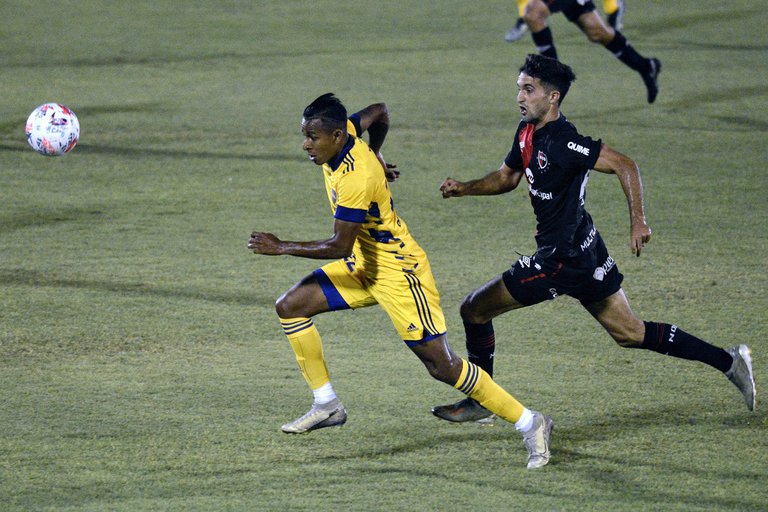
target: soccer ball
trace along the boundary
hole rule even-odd
[[[58,103],[47,103],[37,107],[28,118],[25,130],[28,142],[35,151],[46,156],[61,156],[72,150],[78,142],[80,131],[80,127],[78,119],[74,112],[63,105]]]

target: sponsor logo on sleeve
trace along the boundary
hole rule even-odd
[[[567,147],[572,150],[588,157],[590,153],[590,149],[581,145],[571,141],[567,143]]]

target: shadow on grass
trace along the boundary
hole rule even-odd
[[[94,115],[107,114],[134,113],[161,112],[165,110],[163,104],[159,103],[137,103],[133,104],[115,105],[77,106],[76,113],[81,120]],[[26,121],[26,117],[20,118],[8,119],[0,123],[0,134],[10,135],[19,133],[23,139]],[[35,106],[29,106],[30,112],[26,113],[28,115]],[[74,107],[71,104],[66,106]]]
[[[556,444],[558,438],[562,440],[561,446],[587,443],[593,445],[604,440],[610,444],[618,432],[624,437],[630,437],[635,433],[647,428],[667,428],[682,435],[688,429],[694,428],[698,425],[713,431],[721,431],[725,428],[745,427],[760,431],[759,423],[764,414],[740,412],[702,417],[701,411],[707,410],[706,405],[689,403],[688,408],[672,406],[638,410],[619,416],[602,416],[589,423],[558,429],[557,435],[553,434],[553,439]],[[557,451],[556,464],[585,463],[595,462],[597,467],[607,464],[611,466],[646,466],[652,469],[665,471],[671,474],[685,474],[701,477],[711,477],[714,473],[723,479],[751,479],[766,478],[765,473],[746,464],[740,472],[730,470],[718,472],[713,467],[701,468],[690,465],[686,460],[681,460],[679,464],[661,464],[651,456],[646,460],[634,460],[623,455],[606,452],[598,455],[555,446],[553,452]],[[665,443],[673,441],[659,439],[656,447],[660,454],[666,454]],[[732,407],[743,407],[743,403],[734,403]],[[724,378],[723,386],[731,386]]]
[[[628,30],[640,34],[644,37],[654,37],[667,32],[679,29],[690,31],[691,28],[698,25],[712,25],[715,29],[718,22],[718,18],[726,15],[729,21],[740,20],[750,21],[755,15],[755,9],[748,10],[730,10],[726,13],[709,10],[703,10],[694,14],[683,15],[650,21],[641,22],[642,16],[633,17],[630,13],[628,20]],[[733,49],[734,45],[714,45],[709,46],[713,49],[723,48],[728,50]],[[749,45],[750,48],[758,46],[755,45]]]
[[[104,292],[112,292],[124,295],[138,295],[177,299],[186,299],[246,306],[254,306],[272,308],[274,304],[274,292],[267,296],[259,296],[251,294],[231,293],[219,290],[215,291],[190,288],[175,288],[159,286],[142,282],[133,283],[108,281],[93,279],[76,279],[62,278],[51,274],[21,269],[0,269],[0,286],[22,286],[81,289]]]
[[[304,162],[305,158],[296,153],[286,154],[250,154],[230,152],[226,153],[220,153],[204,151],[194,151],[126,146],[78,144],[74,151],[85,154],[99,154],[120,157],[154,157],[177,158],[198,158],[216,160],[242,160],[296,162]],[[0,152],[28,152],[32,150],[24,140],[17,143],[0,142]]]
[[[745,414],[721,415],[700,419],[701,404],[691,404],[688,410],[670,406],[641,410],[615,417],[602,416],[594,422],[562,428],[558,426],[553,433],[552,460],[546,468],[532,473],[525,468],[525,452],[519,437],[511,425],[489,428],[476,425],[456,425],[456,431],[448,433],[414,433],[388,446],[375,445],[359,449],[348,447],[346,452],[320,457],[324,460],[388,461],[390,456],[392,464],[378,467],[356,466],[356,471],[374,475],[399,474],[414,475],[452,482],[461,482],[470,486],[477,485],[486,464],[482,461],[457,461],[457,472],[438,466],[434,470],[416,469],[408,465],[399,466],[397,456],[438,450],[445,446],[467,444],[469,453],[477,453],[477,442],[485,443],[490,453],[498,454],[499,443],[505,443],[505,450],[519,445],[520,455],[509,461],[509,479],[499,479],[494,471],[488,474],[482,485],[504,492],[531,494],[568,501],[583,499],[584,488],[573,489],[568,486],[530,485],[527,475],[541,476],[544,482],[566,477],[583,481],[608,502],[619,504],[646,503],[652,510],[663,510],[672,503],[698,507],[704,499],[708,506],[718,510],[758,510],[761,505],[760,498],[754,495],[710,493],[704,496],[681,492],[675,485],[675,481],[704,483],[715,480],[727,488],[729,481],[737,486],[744,482],[752,482],[757,487],[768,480],[762,465],[743,463],[740,470],[718,469],[717,463],[700,468],[684,457],[670,463],[663,438],[655,445],[661,457],[631,455],[607,452],[595,454],[595,440],[605,439],[608,445],[619,431],[624,437],[646,426],[667,428],[681,435],[688,426],[707,423],[712,431],[721,430],[724,425],[744,425]],[[587,443],[591,448],[581,451],[567,447]],[[756,425],[762,415],[750,416]],[[665,478],[670,480],[668,486],[658,486]]]
[[[179,55],[106,55],[87,58],[80,58],[76,57],[69,60],[63,60],[57,63],[58,66],[76,68],[83,68],[132,65],[144,66],[206,62],[219,62],[224,60],[257,58],[262,56],[258,54],[223,52],[204,55],[197,54]],[[8,68],[37,68],[41,67],[50,68],[50,60],[32,59],[20,60],[6,64]]]
[[[72,208],[70,209],[57,209],[53,211],[35,211],[4,216],[0,216],[0,233],[8,233],[30,227],[35,227],[59,224],[59,223],[76,221],[86,219],[92,222],[100,217],[104,216],[104,212],[95,208],[86,209],[78,208]]]
[[[717,89],[701,90],[668,100],[664,99],[664,86],[662,73],[660,99],[663,104],[663,108],[672,111],[687,111],[693,108],[708,104],[731,102],[736,100],[763,97],[768,94],[763,86],[744,87],[739,89],[738,93],[733,94]],[[729,125],[729,129],[738,131],[751,132],[755,130],[764,131],[768,128],[768,124],[765,120],[744,116],[714,116],[708,116],[718,122],[700,129],[704,131],[712,131],[721,128],[723,123]],[[639,102],[635,105],[598,111],[579,113],[571,117],[577,122],[588,119],[614,120],[620,118],[623,125],[632,125],[621,115],[645,111],[649,108],[656,108]],[[678,128],[690,131],[697,129],[685,123],[684,118]],[[667,128],[674,128],[674,124],[668,124]]]
[[[182,158],[199,158],[217,160],[245,160],[268,161],[301,162],[307,160],[298,153],[282,154],[249,154],[232,152],[222,153],[203,151],[192,151],[155,148],[84,144],[77,147],[78,152],[86,154],[101,154],[122,157],[159,157]]]

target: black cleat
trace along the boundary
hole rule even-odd
[[[432,413],[436,416],[442,419],[453,422],[461,422],[480,421],[487,420],[484,422],[492,421],[493,413],[483,407],[476,401],[468,397],[454,404],[437,406],[432,409]]]
[[[643,80],[647,89],[647,99],[648,103],[653,103],[657,96],[659,90],[658,81],[658,76],[661,70],[661,61],[656,58],[651,58],[649,61],[649,68],[647,72],[641,74]]]

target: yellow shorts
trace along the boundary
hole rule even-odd
[[[329,263],[314,271],[314,276],[323,290],[331,311],[362,308],[378,304],[385,310],[402,339],[410,346],[436,338],[446,332],[445,319],[441,308],[439,294],[428,261],[424,261],[416,272],[409,273],[401,271],[379,268],[375,279],[371,279],[356,264],[354,257]]]

